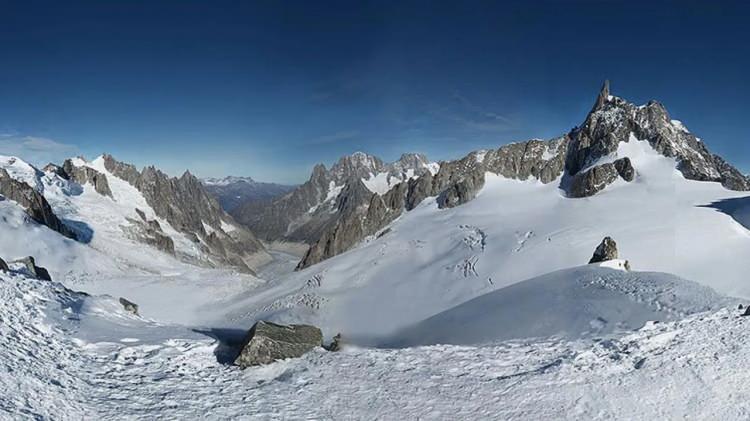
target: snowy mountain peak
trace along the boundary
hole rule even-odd
[[[336,164],[334,164],[329,172],[329,177],[338,182],[342,182],[350,178],[362,178],[374,173],[382,171],[384,167],[383,161],[372,155],[362,152],[355,152],[353,154],[341,157]]]
[[[201,180],[204,185],[211,186],[225,186],[238,183],[255,184],[256,182],[254,179],[248,176],[228,176],[221,178],[215,178],[209,177]]]
[[[688,131],[680,122],[674,123],[665,107],[657,101],[649,101],[645,106],[637,106],[621,98],[613,97],[609,92],[609,85],[606,81],[591,111],[581,126],[575,129],[569,134],[570,142],[565,168],[568,175],[576,175],[581,171],[591,167],[605,157],[615,155],[620,143],[627,142],[632,138],[647,141],[659,153],[667,157],[674,157],[677,162],[677,168],[687,179],[719,182],[727,188],[733,190],[750,190],[750,180],[733,167],[711,153],[699,139]]]

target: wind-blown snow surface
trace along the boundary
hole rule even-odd
[[[27,279],[20,274],[0,274],[0,388],[0,417],[7,419],[368,419],[544,419],[661,418],[736,419],[750,416],[750,393],[745,386],[750,378],[745,364],[750,356],[750,340],[746,334],[750,318],[741,318],[735,310],[701,313],[673,323],[648,324],[642,329],[624,336],[589,340],[566,341],[558,338],[516,341],[479,346],[435,346],[388,350],[349,347],[339,354],[315,350],[303,357],[245,370],[220,364],[215,353],[217,344],[212,339],[181,327],[144,320],[123,312],[112,298],[88,296],[65,289],[58,283]]]
[[[508,286],[468,301],[408,328],[391,338],[388,343],[398,347],[437,344],[474,344],[513,339],[558,336],[572,338],[586,337],[638,329],[649,321],[668,321],[682,318],[689,314],[708,311],[735,304],[735,301],[720,296],[710,288],[663,273],[643,272],[630,272],[597,265],[588,265],[555,272]]]
[[[721,199],[748,196],[747,192],[728,191],[719,184],[686,180],[675,168],[675,160],[658,155],[646,142],[633,139],[620,145],[617,157],[630,156],[637,173],[634,182],[618,181],[593,197],[581,199],[565,198],[555,181],[546,185],[534,180],[521,181],[508,179],[488,173],[485,185],[474,200],[453,209],[438,210],[434,199],[428,199],[390,225],[390,230],[353,250],[291,275],[286,281],[247,297],[230,310],[236,323],[265,316],[286,322],[304,320],[322,325],[327,337],[341,331],[349,335],[384,336],[481,295],[534,277],[587,262],[603,237],[610,236],[616,240],[622,258],[627,259],[634,270],[665,272],[703,284],[727,295],[750,297],[750,285],[747,281],[750,261],[739,256],[750,255],[750,233],[730,216],[705,206]]]

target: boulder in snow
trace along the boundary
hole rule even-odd
[[[618,252],[616,243],[611,237],[607,236],[602,241],[597,247],[592,257],[589,262],[589,264],[613,260],[618,258]]]
[[[624,157],[613,162],[613,164],[618,173],[620,177],[629,182],[633,181],[635,177],[635,170],[632,165],[631,161],[628,157]]]
[[[119,301],[121,305],[122,305],[125,310],[137,316],[139,315],[138,310],[139,306],[136,304],[120,296]]]
[[[744,309],[746,310],[740,315],[743,316],[750,316],[750,306],[748,306]]]
[[[319,328],[309,325],[282,325],[264,321],[258,321],[250,330],[246,336],[239,354],[234,363],[243,368],[271,363],[277,360],[299,357],[313,349],[322,346],[322,333]]]
[[[50,281],[52,280],[50,275],[48,271],[43,267],[38,266],[35,264],[35,260],[32,256],[28,256],[14,261],[11,263],[18,263],[23,265],[25,270],[27,274],[32,276],[38,279]]]

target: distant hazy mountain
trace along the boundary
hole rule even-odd
[[[208,178],[201,180],[208,192],[217,198],[223,209],[229,212],[241,205],[247,203],[266,200],[270,200],[282,195],[294,189],[296,186],[278,184],[274,183],[258,182],[249,177],[228,176],[223,178]]]

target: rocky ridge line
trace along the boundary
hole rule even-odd
[[[663,105],[655,101],[639,107],[610,94],[608,80],[603,86],[592,109],[582,125],[563,136],[548,141],[532,140],[506,145],[495,150],[474,152],[457,161],[441,162],[437,175],[426,174],[395,186],[382,196],[361,199],[360,203],[328,226],[299,263],[299,270],[348,250],[369,235],[374,235],[403,212],[411,210],[426,198],[436,196],[439,208],[458,206],[471,200],[483,186],[485,171],[508,178],[524,180],[533,177],[546,184],[560,179],[560,188],[571,198],[590,197],[618,179],[628,182],[634,180],[637,174],[629,158],[625,157],[600,164],[596,163],[615,154],[621,142],[630,142],[632,137],[647,141],[659,154],[676,159],[678,169],[686,179],[719,182],[730,190],[750,190],[750,180],[739,171],[721,158],[709,152],[706,146],[680,124],[673,122]],[[345,189],[340,195],[350,194]]]

